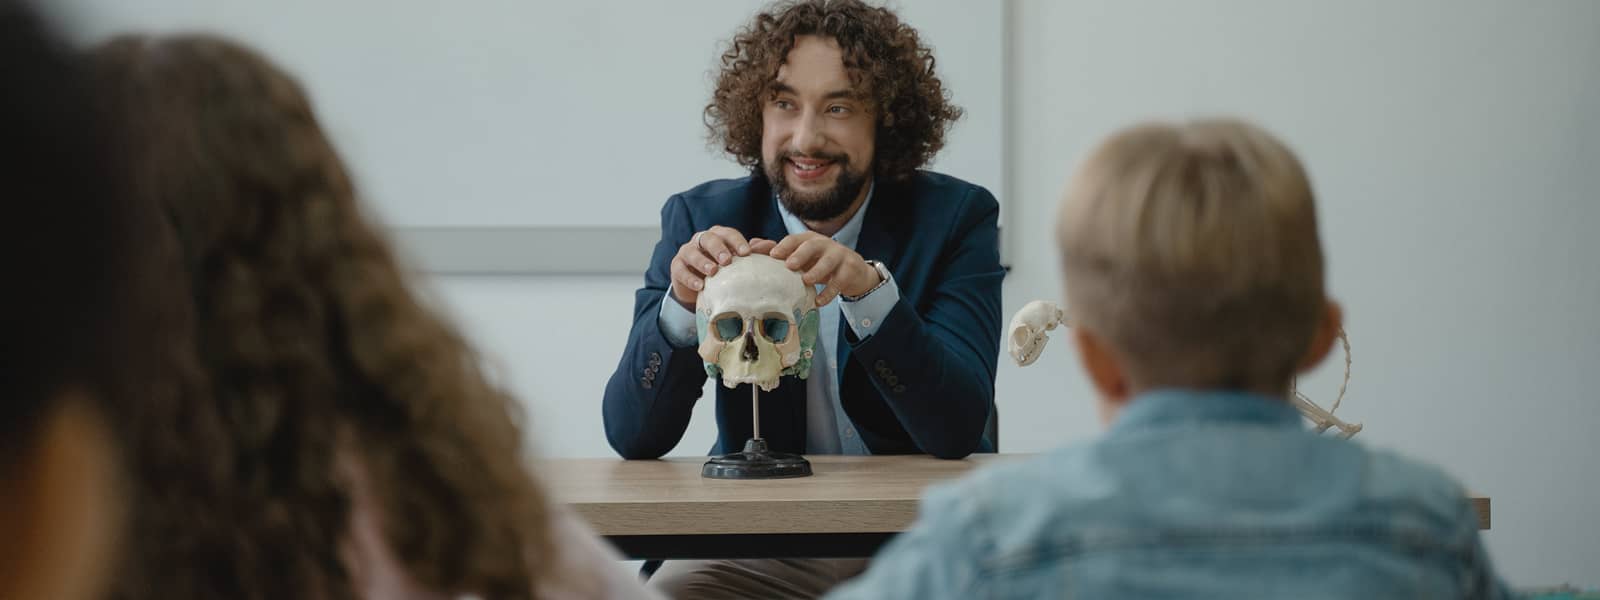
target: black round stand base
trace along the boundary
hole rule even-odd
[[[707,461],[702,468],[702,476],[707,478],[726,479],[770,479],[803,477],[812,475],[811,464],[800,455],[769,451],[764,439],[752,439],[747,441],[744,451],[713,457]]]

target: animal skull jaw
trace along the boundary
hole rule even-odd
[[[1334,415],[1297,392],[1291,392],[1291,401],[1295,408],[1312,423],[1317,433],[1322,433],[1331,428],[1338,429],[1338,437],[1342,439],[1349,439],[1358,433],[1364,428],[1362,423],[1349,423]]]
[[[1024,367],[1031,365],[1037,360],[1050,339],[1046,332],[1054,329],[1058,326],[1072,327],[1064,309],[1050,302],[1037,300],[1028,303],[1013,316],[1009,328],[1009,354],[1018,365]],[[1331,409],[1324,409],[1297,391],[1291,390],[1288,400],[1307,420],[1311,421],[1317,433],[1322,433],[1331,428],[1338,430],[1338,438],[1349,439],[1364,429],[1362,423],[1350,423],[1334,415],[1345,393],[1345,388],[1342,384]],[[1348,384],[1350,373],[1350,346],[1347,334],[1341,329],[1338,334],[1345,354],[1344,385]]]

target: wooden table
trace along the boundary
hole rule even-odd
[[[923,456],[809,456],[815,475],[803,478],[753,481],[714,480],[700,477],[704,456],[641,461],[609,459],[548,459],[538,467],[547,485],[624,554],[635,559],[867,557],[915,520],[920,493],[930,484],[960,476],[975,467],[1029,456],[1015,455],[975,455],[964,460],[949,461]],[[1482,529],[1489,528],[1489,498],[1473,497]]]

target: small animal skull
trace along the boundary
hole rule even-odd
[[[1036,360],[1049,340],[1047,332],[1066,322],[1065,311],[1055,304],[1045,301],[1037,300],[1028,303],[1013,316],[1010,325],[1010,337],[1009,352],[1018,366],[1028,366]]]
[[[775,389],[782,375],[794,375],[802,379],[808,377],[819,325],[814,289],[803,281],[801,275],[789,270],[784,262],[765,255],[754,254],[737,258],[707,279],[697,301],[696,312],[699,352],[709,376],[720,378],[729,389],[745,383],[755,384],[765,391]]]

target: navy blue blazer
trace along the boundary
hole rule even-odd
[[[1001,288],[1004,272],[999,262],[996,199],[985,188],[939,173],[919,172],[901,182],[878,182],[855,251],[889,266],[902,297],[868,339],[858,339],[842,321],[839,332],[839,394],[844,411],[872,454],[929,454],[943,458],[960,458],[976,451],[993,451],[994,385],[1001,333]],[[624,459],[658,458],[674,448],[684,434],[707,377],[694,347],[673,347],[660,330],[658,316],[670,282],[670,261],[693,234],[718,224],[740,230],[745,236],[781,240],[787,233],[766,178],[758,176],[709,182],[669,198],[661,211],[661,235],[636,298],[633,325],[618,366],[607,385],[602,405],[608,442]],[[761,431],[775,451],[805,453],[805,383],[789,376],[773,392],[762,392]],[[731,390],[718,383],[716,412],[719,434],[713,455],[738,451],[752,434],[750,391],[745,385]]]

